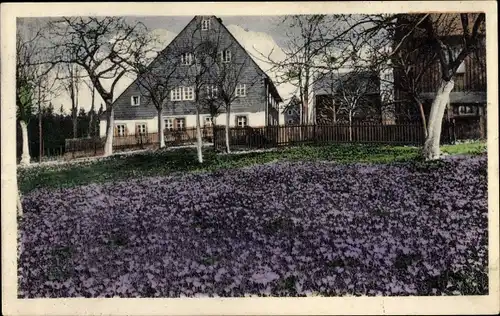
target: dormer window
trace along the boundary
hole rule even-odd
[[[201,29],[205,31],[210,29],[210,20],[208,19],[203,19],[201,25]]]
[[[140,96],[138,95],[133,95],[135,96],[131,96],[131,105],[134,106],[139,106],[140,104]]]
[[[191,53],[183,53],[181,56],[181,64],[184,65],[191,65],[193,61],[193,54]]]

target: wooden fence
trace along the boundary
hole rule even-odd
[[[422,145],[424,141],[424,132],[422,126],[418,124],[401,124],[393,125],[371,124],[338,124],[334,125],[300,125],[234,128],[230,128],[230,147],[234,149],[245,149],[279,147],[300,144],[343,143],[376,144],[409,145]],[[455,141],[456,130],[454,124],[443,123],[441,139],[441,143],[451,143]],[[214,131],[214,145],[216,150],[225,150],[225,131],[224,127],[217,127]]]
[[[104,152],[105,137],[101,138],[88,138],[66,139],[64,157],[69,159],[94,156],[102,155]],[[157,147],[159,143],[159,133],[148,133],[146,134],[119,136],[113,136],[113,151],[119,151],[145,149]],[[164,130],[166,146],[178,146],[196,144],[196,128],[186,128],[175,130]],[[213,134],[212,128],[201,128],[203,142],[212,142]]]
[[[352,125],[339,124],[335,125],[307,125],[279,126],[235,128],[230,128],[230,146],[235,149],[254,148],[263,148],[289,146],[299,144],[326,143],[360,143],[414,145],[420,145],[423,141],[423,131],[421,126],[417,125]],[[219,150],[225,148],[225,132],[224,128],[217,128],[214,133],[214,146]]]
[[[276,126],[259,127],[230,127],[230,147],[235,150],[280,147],[302,144],[345,143],[374,144],[401,145],[422,145],[424,141],[424,135],[422,126],[418,124],[401,124],[393,125],[371,124],[363,124],[312,125]],[[64,151],[64,156],[69,159],[102,155],[104,151],[105,138],[80,138],[76,139],[67,139]],[[158,133],[149,133],[140,135],[118,136],[113,137],[113,151],[123,151],[158,147],[159,140]],[[165,142],[167,146],[191,145],[196,143],[196,128],[188,128],[180,130],[165,130]],[[216,150],[225,150],[225,126],[217,126],[212,128],[202,128],[202,137],[204,142],[213,143]],[[470,135],[469,131],[453,123],[443,122],[441,137],[441,144],[453,143],[465,135]]]

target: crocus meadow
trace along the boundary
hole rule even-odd
[[[424,295],[471,295],[488,293],[487,196],[486,156],[473,157],[447,157],[444,161],[432,164],[406,163],[379,165],[358,164],[342,165],[329,162],[281,162],[209,173],[147,178],[56,190],[38,189],[23,196],[24,217],[20,219],[18,233],[18,294],[20,298],[77,297],[122,297],[261,296]]]

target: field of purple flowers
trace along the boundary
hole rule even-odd
[[[340,165],[324,162],[285,162],[199,174],[141,179],[56,190],[38,189],[26,194],[23,201],[25,213],[19,224],[19,248],[18,267],[19,297],[113,297],[245,296],[252,295],[283,296],[323,295],[471,295],[488,293],[486,156],[472,157],[450,157],[434,164],[408,163],[378,165],[358,164]]]

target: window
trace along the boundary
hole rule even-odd
[[[147,134],[147,125],[144,123],[140,123],[136,124],[136,134],[139,135],[143,135]]]
[[[203,19],[202,22],[201,26],[202,30],[209,30],[210,26],[210,20],[208,19]]]
[[[472,115],[476,114],[477,110],[477,108],[476,106],[468,105],[462,105],[458,107],[458,114],[461,115]]]
[[[139,106],[140,104],[140,96],[138,95],[133,95],[135,96],[131,96],[131,105],[134,106]]]
[[[236,116],[236,121],[237,127],[246,127],[248,125],[247,118],[246,116]]]
[[[245,84],[241,84],[236,87],[235,95],[238,97],[245,97],[246,95],[246,86]]]
[[[204,126],[205,126],[209,127],[213,125],[213,122],[212,117],[208,116],[207,115],[204,119]]]
[[[207,86],[207,98],[209,99],[213,99],[217,98],[218,88],[214,85],[211,86]]]
[[[288,110],[288,115],[292,115],[292,110]]]
[[[465,87],[465,74],[463,73],[457,73],[455,74],[454,83],[454,91],[464,91]]]
[[[176,126],[178,130],[184,129],[185,127],[185,118],[177,118],[176,121]]]
[[[183,100],[194,100],[194,88],[192,87],[183,87]]]
[[[223,50],[225,51],[220,52],[221,60],[223,63],[227,63],[231,61],[231,51],[227,50]]]
[[[181,64],[184,65],[191,65],[193,61],[193,54],[191,53],[185,53],[181,54]]]
[[[115,127],[115,136],[121,137],[126,136],[126,128],[125,124],[116,124]]]
[[[292,124],[293,122],[292,118],[291,120],[290,118],[288,121],[288,124]]]
[[[178,101],[182,100],[182,87],[178,87],[171,90],[171,101]]]
[[[166,118],[164,122],[165,122],[165,130],[173,130],[174,128],[174,119],[172,118]]]

